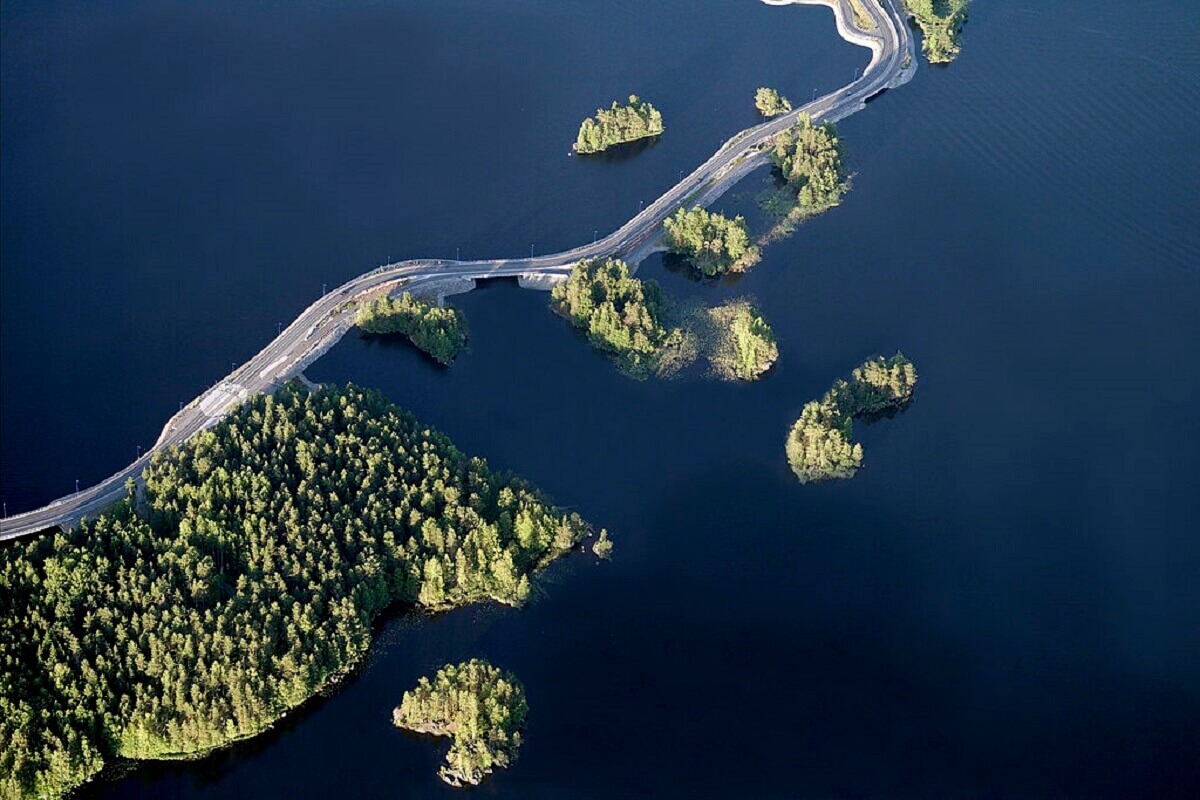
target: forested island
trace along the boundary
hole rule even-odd
[[[585,259],[576,264],[568,280],[556,285],[551,294],[553,308],[586,334],[593,346],[611,356],[620,369],[633,377],[643,379],[659,371],[667,351],[683,342],[683,331],[666,324],[665,300],[657,281],[640,281],[630,275],[628,265],[618,259]]]
[[[967,19],[970,0],[903,0],[909,15],[921,29],[923,37],[923,50],[929,63],[948,63],[956,57],[960,50],[959,39],[962,27]]]
[[[641,101],[636,95],[630,95],[628,104],[623,106],[614,101],[610,109],[598,109],[595,117],[585,119],[581,125],[574,148],[575,152],[582,154],[590,154],[602,151],[612,146],[662,134],[664,130],[662,114],[650,103]]]
[[[393,710],[393,723],[398,727],[429,735],[451,737],[452,741],[443,766],[438,771],[439,777],[452,786],[477,785],[495,769],[505,768],[515,761],[522,741],[521,731],[524,726],[528,710],[523,687],[512,673],[503,672],[484,660],[473,659],[460,664],[443,666],[432,679],[422,677],[415,688],[404,694],[400,705]]]
[[[715,375],[724,380],[750,381],[758,379],[775,363],[779,355],[776,339],[768,323],[749,301],[742,299],[708,310],[708,315],[715,333],[709,349],[709,360]]]
[[[152,759],[189,757],[259,733],[284,714],[345,675],[367,653],[374,617],[396,602],[437,610],[488,599],[517,606],[530,597],[532,573],[576,545],[591,529],[577,514],[563,513],[533,486],[514,476],[498,474],[376,393],[353,386],[308,392],[292,382],[273,395],[251,398],[219,424],[179,447],[157,453],[144,473],[145,489],[74,530],[5,543],[0,552],[0,798],[58,797],[88,779],[112,758]]]
[[[821,400],[807,403],[788,435],[785,449],[790,466],[802,483],[823,479],[852,477],[862,465],[863,456],[861,444],[851,442],[853,420],[858,417],[879,415],[901,409],[911,400],[917,378],[915,367],[901,352],[889,358],[877,357],[865,362],[853,371],[850,382],[839,379]]]
[[[774,88],[761,87],[756,90],[755,105],[757,109],[764,117],[770,118],[792,111],[792,105],[786,97],[782,97]]]
[[[664,238],[670,252],[681,255],[704,276],[712,277],[730,272],[743,272],[758,261],[761,256],[759,249],[751,243],[745,220],[741,215],[731,219],[717,213],[710,213],[700,206],[685,211],[682,207],[664,221]]]
[[[795,215],[802,218],[820,213],[838,204],[847,186],[842,164],[842,147],[834,124],[830,121],[815,126],[808,114],[802,114],[794,126],[776,136],[770,158],[797,197]]]
[[[467,339],[465,316],[458,309],[437,306],[414,297],[408,292],[403,292],[398,299],[379,294],[358,308],[355,323],[363,333],[379,335],[398,334],[407,335],[413,344],[443,365],[450,365],[465,346]]]

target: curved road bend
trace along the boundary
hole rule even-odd
[[[530,258],[473,261],[415,260],[386,265],[353,279],[315,301],[258,354],[196,398],[168,421],[156,443],[139,459],[101,483],[37,509],[0,520],[0,540],[12,539],[56,527],[70,528],[121,498],[127,479],[138,480],[154,452],[181,444],[222,419],[235,405],[256,394],[267,393],[298,374],[337,342],[353,325],[353,314],[346,303],[403,286],[408,290],[448,278],[481,279],[510,276],[567,275],[578,259],[613,256],[634,259],[660,234],[663,220],[682,204],[709,204],[746,174],[766,162],[769,141],[805,113],[815,120],[839,120],[863,108],[865,101],[884,90],[907,82],[915,69],[917,54],[899,0],[861,0],[861,5],[875,24],[870,32],[855,28],[850,0],[762,0],[770,5],[805,4],[826,5],[832,7],[839,32],[847,41],[872,49],[872,59],[856,81],[803,107],[735,135],[710,158],[612,234],[593,243],[556,254]]]

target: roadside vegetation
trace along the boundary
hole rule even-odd
[[[873,18],[867,12],[863,4],[863,0],[849,0],[851,7],[855,26],[864,31],[871,31],[876,28],[876,24]]]
[[[745,220],[741,215],[731,219],[718,213],[711,213],[698,206],[688,210],[678,209],[673,217],[668,217],[664,222],[665,240],[671,252],[684,256],[692,266],[705,276],[712,277],[731,272],[743,272],[761,259],[760,250],[751,243]]]
[[[502,671],[484,660],[473,659],[460,664],[443,666],[431,680],[427,677],[420,678],[416,687],[404,694],[400,705],[393,710],[393,723],[398,727],[429,735],[451,737],[452,743],[438,774],[448,784],[459,788],[464,784],[477,785],[494,770],[509,767],[517,758],[528,710],[523,687],[512,673]]]
[[[967,19],[970,0],[904,0],[905,7],[909,15],[921,29],[923,38],[923,52],[930,63],[939,64],[950,63],[960,51],[960,32]]]
[[[575,152],[582,154],[598,153],[612,146],[662,134],[664,130],[662,114],[649,103],[641,101],[636,95],[630,95],[628,104],[623,106],[614,101],[610,109],[598,109],[595,117],[585,119],[581,125],[574,148]]]
[[[568,551],[590,532],[580,516],[562,512],[528,482],[495,472],[375,392],[352,386],[308,392],[293,381],[272,396],[251,398],[215,427],[176,449],[157,453],[145,473],[145,490],[71,532],[42,535],[0,546],[0,798],[58,797],[88,779],[112,758],[149,759],[189,757],[259,733],[288,711],[336,682],[367,653],[374,617],[397,601],[433,611],[488,600],[519,606],[530,596],[533,572]]]
[[[404,291],[398,299],[382,295],[373,298],[358,309],[355,323],[363,333],[379,335],[400,334],[408,336],[413,344],[443,365],[449,365],[466,346],[467,338],[465,315],[457,309],[437,306],[416,298]]]
[[[756,90],[755,101],[755,106],[762,116],[770,118],[792,111],[792,105],[786,97],[782,97],[774,88],[761,87]]]
[[[847,186],[842,163],[843,153],[835,125],[830,122],[814,125],[807,114],[801,115],[795,126],[777,135],[771,154],[772,161],[789,185],[796,193],[799,212],[804,216],[811,216],[822,212],[838,204]]]
[[[661,372],[669,351],[684,345],[684,331],[667,325],[667,307],[661,290],[656,281],[642,281],[630,275],[628,265],[617,259],[579,261],[569,278],[555,287],[551,294],[553,308],[584,333],[595,348],[609,355],[622,371],[641,380]]]
[[[755,243],[762,247],[790,235],[800,223],[837,205],[850,186],[843,164],[843,149],[834,124],[829,122],[814,125],[808,115],[802,114],[795,125],[775,138],[770,155],[779,186],[765,191],[758,197],[758,206],[775,221],[771,229]]]
[[[915,367],[902,353],[889,358],[877,357],[869,360],[854,370],[850,382],[839,379],[821,400],[807,403],[789,433],[785,448],[790,467],[802,483],[824,479],[852,477],[863,464],[862,444],[851,442],[853,419],[860,417],[870,418],[900,410],[911,400],[917,378]]]

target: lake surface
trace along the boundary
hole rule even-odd
[[[546,309],[546,296],[500,282],[453,300],[469,314],[471,351],[443,371],[406,346],[349,337],[307,372],[315,380],[372,385],[495,466],[519,471],[615,538],[612,564],[581,554],[550,570],[539,600],[520,612],[490,607],[386,622],[364,670],[263,737],[193,764],[142,766],[81,793],[101,798],[460,797],[434,776],[445,745],[390,728],[390,709],[419,676],[448,661],[483,656],[522,678],[532,712],[520,760],[472,794],[499,798],[1069,798],[1192,797],[1200,780],[1200,228],[1200,9],[1184,0],[1131,3],[977,2],[960,59],[947,69],[929,69],[842,124],[855,184],[841,207],[805,225],[736,284],[698,285],[651,258],[641,269],[676,295],[714,301],[752,293],[776,330],[782,359],[761,384],[735,387],[690,375],[668,383],[628,381]],[[257,349],[320,291],[391,257],[515,255],[563,249],[615,228],[754,118],[750,97],[766,84],[798,100],[845,84],[868,56],[838,39],[826,8],[770,8],[752,1],[404,0],[397,3],[5,3],[0,21],[3,115],[0,334],[0,494],[12,514],[99,479],[128,462],[177,407]],[[897,418],[857,428],[867,465],[854,480],[801,487],[788,472],[781,444],[800,408],[869,355],[902,349],[919,366],[917,401]],[[581,117],[633,91],[663,110],[667,135],[632,158],[581,160],[565,156]],[[758,220],[754,197],[769,184],[759,171],[716,205]]]

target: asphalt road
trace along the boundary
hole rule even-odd
[[[876,23],[872,32],[855,29],[849,0],[762,0],[772,5],[813,4],[833,6],[840,35],[849,41],[872,49],[872,60],[855,81],[792,112],[736,134],[709,159],[612,234],[585,246],[554,254],[530,258],[474,261],[416,260],[386,265],[353,279],[316,300],[259,353],[199,396],[168,421],[158,441],[136,461],[97,485],[59,499],[44,507],[0,520],[0,540],[12,539],[56,527],[74,527],[82,517],[96,513],[123,497],[127,480],[139,481],[154,452],[181,444],[222,419],[231,409],[250,396],[272,392],[285,381],[297,375],[341,338],[353,325],[354,312],[349,302],[403,285],[407,289],[418,289],[423,284],[455,277],[478,279],[511,276],[568,274],[579,259],[598,257],[631,257],[661,234],[663,220],[683,204],[709,204],[746,174],[766,162],[768,146],[773,137],[795,123],[800,114],[808,114],[815,120],[839,120],[865,107],[865,101],[885,89],[898,86],[910,79],[917,62],[911,34],[899,6],[901,0],[866,0],[861,4]]]

